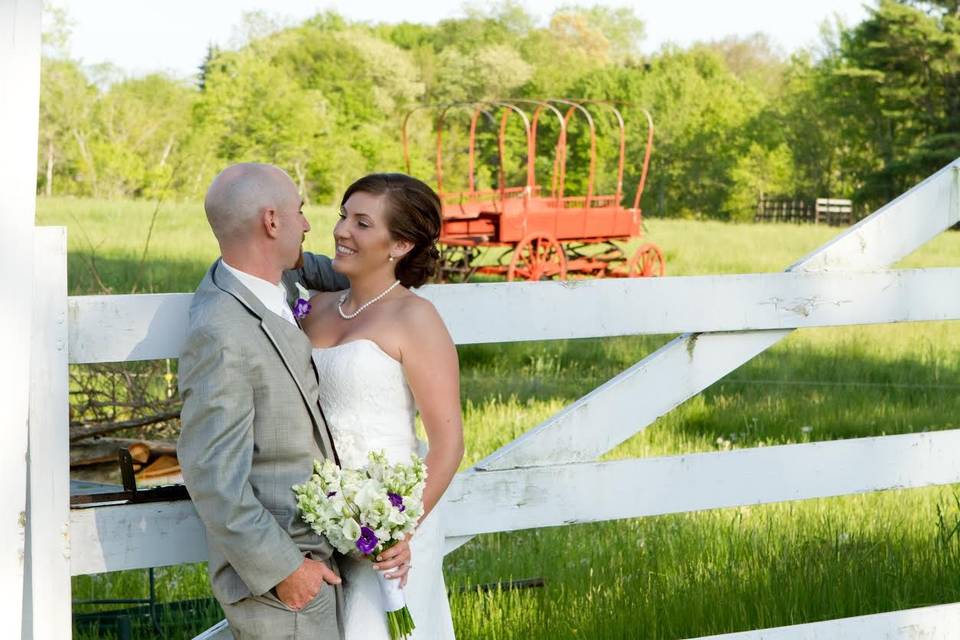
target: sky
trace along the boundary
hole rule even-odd
[[[463,3],[409,0],[187,0],[52,0],[54,5],[64,8],[73,23],[69,51],[86,64],[109,62],[134,75],[163,70],[185,78],[195,73],[209,43],[228,45],[245,12],[260,10],[294,23],[330,8],[350,19],[375,22],[431,22],[464,15]],[[868,14],[863,0],[582,0],[527,0],[521,4],[544,23],[557,7],[573,4],[630,7],[646,24],[646,36],[641,48],[646,52],[654,52],[667,42],[685,46],[697,41],[715,40],[731,35],[745,36],[762,31],[786,52],[817,43],[821,23],[834,15],[853,25]],[[473,1],[472,6],[485,6],[482,2]]]

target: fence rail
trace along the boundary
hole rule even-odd
[[[763,330],[953,318],[960,309],[960,298],[939,294],[959,281],[960,267],[860,272],[788,272],[764,274],[589,280],[564,282],[431,285],[419,290],[422,296],[432,301],[445,319],[457,344],[469,344],[690,332]],[[70,360],[71,364],[178,358],[184,338],[191,294],[106,295],[70,297]],[[511,313],[492,313],[496,309],[510,309]],[[524,323],[515,322],[516,317],[525,317]],[[484,322],[473,321],[481,313]]]
[[[919,608],[767,629],[703,637],[698,640],[892,640],[900,638],[904,640],[956,640],[960,626],[960,603]]]
[[[943,431],[625,460],[525,467],[498,471],[457,474],[440,507],[448,537],[463,537],[485,533],[659,515],[728,507],[837,496],[896,488],[902,489],[960,482],[960,470],[955,453],[960,447],[960,430]],[[74,541],[93,551],[73,560],[74,575],[204,561],[206,556],[201,524],[190,502],[182,502],[75,509],[70,518]]]

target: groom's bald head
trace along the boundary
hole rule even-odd
[[[261,214],[266,208],[283,209],[299,202],[299,196],[295,185],[286,173],[274,165],[255,163],[242,163],[227,167],[212,182],[205,197],[204,206],[207,218],[214,233],[220,243],[236,241],[249,236],[258,226]]]

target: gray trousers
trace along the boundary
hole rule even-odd
[[[342,631],[339,619],[340,607],[339,587],[324,584],[312,601],[298,611],[294,611],[270,592],[260,596],[250,596],[235,603],[222,605],[230,629],[235,640],[342,640]]]

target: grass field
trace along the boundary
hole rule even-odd
[[[679,638],[856,615],[960,600],[960,487],[940,487],[483,536],[447,557],[447,575],[459,638]],[[611,459],[954,428],[960,420],[960,322],[805,330],[794,334],[608,454]],[[460,347],[468,466],[656,349],[671,336],[623,338]],[[154,207],[151,203],[54,199],[39,201],[38,223],[69,226],[71,293],[192,291],[217,252],[198,204],[164,205],[158,212],[146,258],[140,263]],[[779,271],[838,233],[838,229],[779,225],[728,225],[712,222],[647,220],[647,238],[664,248],[669,275]],[[146,572],[126,572],[74,579],[76,599],[144,595]],[[158,595],[163,602],[209,594],[202,566],[157,569]],[[960,233],[947,233],[901,263],[900,267],[955,266],[960,262]],[[313,228],[306,248],[324,253],[331,249],[332,209],[308,209]],[[543,576],[546,587],[520,591],[460,591],[467,585]],[[213,610],[208,619],[175,620],[166,637],[187,637],[216,618]]]

